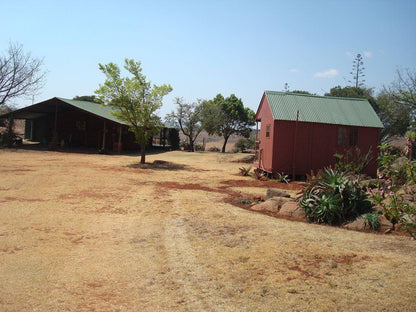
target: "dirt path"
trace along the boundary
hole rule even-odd
[[[416,245],[405,237],[375,235],[277,219],[242,209],[230,204],[229,197],[243,190],[245,194],[265,194],[268,186],[237,175],[240,164],[229,161],[239,155],[204,154],[174,152],[150,155],[148,161],[163,160],[177,165],[170,167],[137,167],[137,157],[14,150],[0,150],[0,311],[336,311],[416,311],[416,270]]]

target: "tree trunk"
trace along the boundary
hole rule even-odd
[[[189,143],[190,147],[189,145],[190,149],[191,153],[192,152],[196,151],[194,149],[194,142],[191,138],[190,140],[190,145]]]
[[[141,154],[141,158],[140,162],[141,164],[145,164],[145,155],[146,141],[144,137],[142,138],[140,138],[140,144]]]
[[[141,158],[140,162],[141,164],[145,164],[145,144],[141,144],[140,146],[141,150]]]
[[[229,138],[229,136],[224,136],[224,143],[222,149],[222,153],[225,153],[226,145]]]

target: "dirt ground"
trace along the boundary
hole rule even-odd
[[[120,156],[3,149],[0,154],[0,311],[416,311],[416,244],[407,237],[354,232],[342,229],[278,219],[237,207],[230,202],[230,197],[266,194],[267,185],[236,175],[241,164],[230,161],[242,155],[233,154],[172,152],[149,155],[147,161],[162,160],[172,163],[140,167],[138,156],[124,155]]]

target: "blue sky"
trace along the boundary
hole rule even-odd
[[[34,101],[38,102],[55,96],[69,98],[79,95],[91,95],[104,80],[104,75],[98,70],[98,63],[114,62],[122,66],[125,57],[142,61],[143,73],[155,84],[170,83],[174,90],[165,99],[159,115],[163,117],[174,108],[174,97],[182,97],[188,102],[212,98],[219,93],[228,96],[232,93],[243,99],[244,105],[256,110],[264,90],[283,90],[285,82],[289,84],[291,90],[299,89],[322,95],[336,85],[346,86],[351,78],[350,73],[354,57],[358,53],[364,55],[366,87],[374,87],[376,91],[394,81],[396,68],[416,70],[416,1],[260,1],[214,1],[104,1],[19,1],[0,0],[2,34],[0,38],[1,52],[6,51],[10,41],[21,43],[25,51],[31,52],[32,56],[44,58],[45,68],[48,72],[46,85]],[[29,105],[31,101],[18,100],[18,107]]]

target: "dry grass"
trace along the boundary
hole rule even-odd
[[[127,156],[110,156],[12,150],[0,150],[0,311],[412,311],[416,310],[416,244],[405,237],[376,235],[277,219],[229,205],[228,197],[242,191],[253,194],[266,194],[266,189],[253,180],[252,186],[246,185],[250,178],[238,176],[238,164],[230,161],[239,155],[228,155],[173,152],[149,156],[147,167],[136,166],[138,158]],[[163,160],[152,165],[153,160]]]

